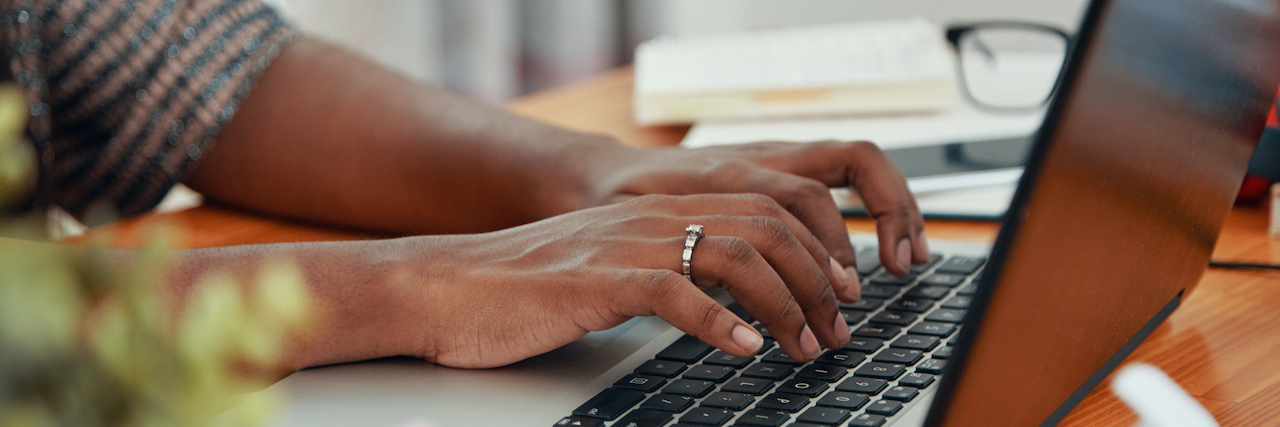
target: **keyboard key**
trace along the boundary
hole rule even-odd
[[[882,396],[882,398],[906,402],[912,400],[919,394],[918,389],[913,387],[901,386],[896,386],[888,389]]]
[[[693,424],[718,426],[722,425],[732,418],[735,413],[723,409],[700,406],[691,410],[680,417],[680,422]]]
[[[616,418],[625,411],[641,401],[645,397],[644,393],[639,391],[615,388],[610,388],[601,392],[573,411],[573,415],[605,419],[610,420]]]
[[[905,366],[900,364],[885,363],[877,362],[870,362],[865,364],[854,373],[858,376],[885,379],[894,379],[901,375],[905,370]]]
[[[916,265],[912,265],[910,269],[911,273],[919,274],[927,270],[941,260],[943,256],[941,254],[933,253],[930,257],[929,261],[923,264]]]
[[[648,360],[634,371],[637,373],[646,375],[666,377],[670,378],[675,376],[686,369],[687,365],[683,363],[661,360]]]
[[[887,381],[880,379],[861,377],[853,377],[844,381],[837,385],[836,390],[840,391],[858,393],[870,395],[875,395],[880,393],[887,385]]]
[[[623,427],[662,427],[674,419],[674,415],[669,412],[645,409],[636,409],[615,422],[614,426]]]
[[[970,296],[976,294],[977,288],[977,284],[973,282],[965,285],[957,289],[957,295],[963,295]]]
[[[869,405],[866,410],[867,413],[886,416],[891,416],[898,412],[902,407],[902,403],[890,400],[877,400]]]
[[[959,274],[951,274],[935,272],[923,278],[921,281],[921,286],[944,287],[953,287],[963,282],[966,276]]]
[[[850,417],[850,411],[846,409],[827,407],[814,407],[801,414],[796,421],[827,425],[835,425],[841,423]]]
[[[922,322],[909,329],[910,334],[944,337],[950,336],[955,331],[956,326],[950,323],[932,322]]]
[[[916,372],[912,372],[905,375],[898,380],[900,385],[902,385],[917,388],[924,388],[931,384],[935,381],[935,376],[928,374]]]
[[[656,359],[671,360],[681,362],[688,364],[694,363],[711,352],[714,348],[692,336],[684,335],[666,348],[656,355]]]
[[[773,348],[776,341],[771,338],[765,338],[763,344],[757,354],[764,354],[769,351]],[[752,358],[753,362],[756,359]]]
[[[925,361],[916,368],[916,371],[931,374],[941,374],[945,369],[947,362],[940,359],[932,358]]]
[[[575,416],[570,416],[563,418],[556,423],[555,423],[553,427],[603,427],[604,420],[594,418]]]
[[[904,276],[897,276],[887,271],[881,271],[871,276],[870,281],[871,284],[901,286],[906,285],[914,281],[919,276],[914,273],[909,273]]]
[[[918,318],[918,314],[889,311],[883,311],[870,318],[869,322],[871,323],[897,325],[900,326],[906,326],[911,324]]]
[[[949,299],[942,304],[942,308],[963,309],[967,309],[970,305],[973,297],[961,295],[957,295]]]
[[[954,346],[948,345],[937,351],[933,353],[932,357],[939,359],[948,359],[951,357],[954,350]]]
[[[931,286],[917,286],[910,289],[904,296],[911,298],[936,300],[945,297],[950,291],[950,289],[945,287]]]
[[[859,364],[865,359],[865,355],[860,352],[849,350],[829,350],[818,357],[813,363],[820,364],[838,366],[844,368],[852,368]]]
[[[884,416],[871,414],[863,414],[853,418],[847,425],[850,427],[879,427],[883,425],[886,419]]]
[[[742,377],[737,377],[725,383],[721,388],[722,391],[727,391],[743,393],[754,395],[760,395],[766,392],[773,387],[774,382],[766,379]]]
[[[900,298],[887,306],[886,310],[905,311],[918,313],[922,313],[931,308],[934,302],[930,300],[907,298]]]
[[[736,420],[736,425],[746,425],[770,427],[776,427],[787,421],[790,417],[788,412],[764,409],[753,409],[746,412]]]
[[[710,394],[707,398],[702,401],[702,406],[725,408],[736,411],[744,409],[756,400],[754,396],[746,394],[733,392],[725,392],[721,391]]]
[[[800,362],[796,361],[784,353],[780,347],[765,354],[761,360],[764,362],[779,364],[796,365],[802,364]]]
[[[883,339],[889,339],[894,337],[900,332],[901,328],[896,326],[880,325],[865,325],[858,328],[852,332],[852,335]]]
[[[856,337],[857,336],[851,338],[844,348],[846,350],[850,350],[869,354],[874,352],[880,348],[883,344],[883,340],[874,338]]]
[[[740,369],[752,363],[755,359],[754,357],[743,357],[730,354],[720,350],[717,350],[704,359],[702,363],[714,365],[727,366]]]
[[[901,364],[909,366],[913,365],[923,358],[923,352],[916,350],[893,348],[889,348],[880,352],[872,360],[876,362],[892,363]]]
[[[678,395],[666,393],[660,393],[651,397],[639,406],[642,408],[677,413],[682,412],[690,407],[694,402],[694,397]]]
[[[762,336],[767,339],[771,339],[772,337],[771,333],[763,324],[759,323],[754,323],[753,326]]]
[[[734,375],[735,371],[733,367],[700,364],[692,367],[684,374],[683,378],[712,381],[717,383],[726,380]]]
[[[867,314],[866,312],[849,309],[841,309],[840,311],[842,316],[845,318],[845,322],[850,325],[856,324],[860,322],[866,318]]]
[[[930,336],[918,335],[912,335],[908,334],[893,341],[890,346],[895,348],[914,349],[924,351],[929,351],[936,347],[939,343],[939,338]]]
[[[818,400],[817,405],[834,407],[846,409],[851,411],[861,409],[870,399],[868,395],[859,393],[836,391],[828,393]]]
[[[879,308],[885,303],[884,299],[864,297],[855,303],[840,303],[840,309],[846,309],[862,311],[873,311]]]
[[[789,366],[769,363],[756,363],[742,371],[741,375],[745,377],[751,377],[762,378],[772,380],[779,380],[786,377],[791,374],[793,368]]]
[[[962,322],[967,310],[955,309],[937,309],[926,316],[925,320],[927,321],[953,323],[958,323]]]
[[[876,271],[881,265],[878,249],[872,248],[860,251],[855,255],[858,273],[861,277],[865,277]]]
[[[978,270],[986,261],[986,257],[976,257],[956,256],[948,259],[939,266],[937,271],[949,273],[970,274]]]
[[[663,389],[663,393],[669,393],[673,394],[700,397],[704,396],[715,387],[715,383],[709,381],[685,379],[676,379]]]
[[[819,364],[811,364],[803,368],[796,374],[796,378],[808,379],[827,382],[831,382],[839,379],[845,375],[848,369],[844,367]]]
[[[780,393],[772,393],[761,400],[756,406],[758,408],[770,409],[784,411],[791,413],[796,412],[808,405],[809,399],[803,396]]]
[[[864,298],[873,298],[886,299],[891,298],[897,294],[900,289],[894,286],[872,285],[863,285],[861,288],[861,296]]]
[[[801,379],[793,379],[787,381],[777,388],[777,392],[804,396],[809,397],[814,397],[827,389],[828,385],[826,382],[820,381]]]
[[[660,377],[634,374],[631,374],[626,376],[614,383],[613,387],[627,388],[639,390],[646,392],[651,392],[659,388],[666,382],[665,378]]]

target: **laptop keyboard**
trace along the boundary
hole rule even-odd
[[[689,335],[685,335],[565,417],[554,426],[678,427],[739,426],[769,427],[786,426],[881,426],[901,412],[902,408],[936,385],[952,352],[950,340],[955,337],[977,286],[973,281],[985,263],[986,257],[933,255],[929,263],[913,267],[907,276],[897,277],[881,268],[876,247],[865,247],[858,254],[863,299],[853,304],[841,304],[841,310],[853,334],[845,348],[827,351],[810,363],[797,363],[782,352],[766,329],[735,303],[729,308],[754,325],[766,339],[760,353],[752,357],[739,357],[720,351]]]

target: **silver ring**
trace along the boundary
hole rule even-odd
[[[692,282],[691,271],[691,260],[693,249],[700,238],[705,237],[703,226],[699,224],[690,224],[686,229],[686,237],[684,249],[682,255],[682,261],[683,273],[686,279]]]

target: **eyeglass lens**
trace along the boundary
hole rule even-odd
[[[1067,40],[1057,33],[1021,27],[978,27],[964,34],[957,43],[960,68],[966,90],[974,102],[987,106],[1004,109],[1025,109],[1038,107],[1044,104],[1050,96],[1066,56]]]

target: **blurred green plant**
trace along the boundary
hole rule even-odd
[[[209,276],[198,282],[180,315],[162,297],[160,282],[170,260],[164,237],[173,233],[158,232],[151,246],[132,255],[128,266],[121,267],[120,254],[103,248],[79,247],[0,238],[0,427],[35,426],[253,426],[266,422],[273,399],[269,396],[245,400],[229,410],[236,395],[264,388],[273,378],[264,378],[281,356],[283,338],[305,322],[310,302],[300,271],[291,263],[280,259],[264,263],[253,286],[245,286],[224,272]],[[30,191],[34,155],[21,138],[26,109],[20,91],[0,87],[0,209]],[[35,225],[1,217],[9,229]]]

